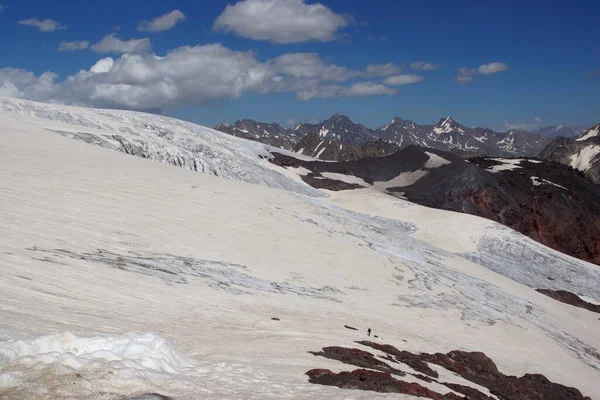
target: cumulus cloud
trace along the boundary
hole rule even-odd
[[[414,62],[410,64],[410,66],[413,70],[422,71],[427,71],[434,70],[438,68],[439,68],[439,64],[429,63],[422,61],[417,61],[419,62]]]
[[[301,87],[300,87],[296,93],[296,98],[303,100],[309,100],[315,98],[325,99],[341,97],[365,97],[381,95],[392,95],[398,93],[395,89],[387,87],[383,84],[372,82],[357,82],[349,86],[335,85],[326,85],[322,86],[318,84],[318,82],[309,83]]]
[[[391,76],[385,79],[384,82],[386,85],[395,86],[406,85],[421,82],[424,80],[424,77],[417,75],[412,75],[408,74],[406,75],[399,75]]]
[[[454,79],[455,82],[461,84],[467,83],[472,81],[477,72],[474,68],[463,67],[458,70],[458,74]]]
[[[21,25],[34,27],[41,32],[53,32],[59,30],[63,30],[67,29],[67,26],[63,25],[56,21],[49,19],[40,20],[36,18],[30,18],[32,19],[21,20],[17,22]]]
[[[292,93],[298,99],[392,95],[397,91],[381,83],[366,81],[354,81],[349,84],[342,83],[352,78],[360,79],[365,73],[323,62],[316,54],[308,53],[285,54],[274,59],[261,61],[251,52],[233,51],[219,44],[179,47],[163,56],[148,53],[138,54],[125,54],[117,58],[106,57],[98,61],[88,70],[83,70],[60,81],[55,73],[47,72],[38,76],[28,71],[4,68],[0,70],[0,94],[36,100],[68,104],[152,111],[159,111],[186,105],[202,105],[226,98],[238,98],[245,93],[269,94],[274,93]]]
[[[55,93],[55,79],[59,76],[50,72],[46,72],[37,77],[32,72],[11,68],[0,68],[0,96],[18,97],[32,99],[39,99],[48,100]]]
[[[215,21],[213,28],[218,31],[229,32],[248,38],[256,40],[263,40],[278,44],[297,43],[311,41],[330,41],[336,38],[336,32],[349,24],[350,20],[347,16],[336,13],[324,5],[319,3],[308,4],[303,0],[242,0],[232,5],[228,5],[221,15]]]
[[[159,32],[169,30],[171,29],[180,22],[184,21],[187,17],[179,10],[175,10],[162,15],[151,20],[145,20],[139,23],[137,29],[138,31],[155,32]]]
[[[504,63],[494,62],[489,64],[484,64],[478,67],[477,69],[473,68],[463,67],[458,70],[458,75],[454,78],[454,82],[460,84],[464,84],[472,81],[476,75],[488,75],[506,71],[509,69],[508,65]]]
[[[275,72],[282,73],[297,78],[315,78],[320,80],[342,82],[354,77],[360,76],[360,72],[351,70],[346,67],[343,67],[332,64],[327,64],[315,53],[288,53],[274,59],[272,62]]]
[[[478,69],[478,72],[483,75],[495,74],[495,73],[507,71],[508,69],[508,65],[504,63],[497,62],[493,62],[493,63],[481,65]]]
[[[118,54],[129,53],[141,53],[149,51],[151,47],[151,43],[148,38],[124,40],[119,39],[113,32],[103,38],[101,41],[91,46],[92,50],[99,53],[114,53]]]
[[[60,52],[69,51],[78,51],[87,49],[89,46],[89,41],[72,41],[68,42],[66,41],[62,41],[59,45],[58,51]]]
[[[388,63],[384,64],[371,64],[366,67],[366,74],[369,76],[380,76],[380,77],[393,75],[397,74],[401,72],[401,68],[392,63]]]

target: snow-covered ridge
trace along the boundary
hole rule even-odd
[[[324,195],[303,183],[288,177],[282,169],[269,163],[270,151],[287,152],[257,142],[234,137],[215,130],[191,123],[163,116],[130,111],[97,109],[47,104],[17,99],[0,97],[0,118],[13,118],[15,124],[51,134],[56,134],[137,156],[196,171],[240,181],[268,186],[317,197]]]
[[[576,141],[584,141],[594,137],[596,137],[600,135],[600,125],[597,125],[597,126],[590,129],[581,137],[576,139]]]

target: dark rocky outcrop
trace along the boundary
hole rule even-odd
[[[600,305],[595,304],[585,301],[575,294],[568,291],[562,290],[536,289],[536,291],[556,300],[560,302],[591,311],[591,312],[600,313]]]
[[[443,395],[433,391],[416,383],[411,383],[393,378],[391,374],[383,372],[362,369],[358,369],[348,372],[335,373],[329,370],[323,369],[313,369],[306,373],[309,377],[309,382],[316,384],[331,386],[336,386],[345,389],[354,389],[377,392],[388,393],[401,393],[409,395],[437,400],[454,399],[464,399],[452,393]]]
[[[499,371],[494,362],[482,352],[452,351],[446,354],[439,353],[431,354],[424,353],[416,354],[401,350],[389,345],[383,345],[368,341],[362,341],[356,343],[384,352],[379,358],[368,352],[357,349],[338,347],[326,347],[320,352],[311,352],[315,355],[337,360],[347,364],[361,367],[362,369],[337,373],[323,369],[314,369],[307,372],[311,383],[340,387],[344,389],[353,389],[410,394],[414,396],[435,399],[462,399],[487,400],[492,398],[475,387],[468,386],[454,382],[445,382],[437,380],[439,374],[428,365],[434,364],[458,375],[471,382],[488,389],[490,393],[504,400],[592,400],[575,388],[552,382],[540,374],[526,374],[520,377],[506,375]],[[405,363],[414,369],[423,371],[427,376],[416,374],[409,374],[421,380],[424,384],[410,383],[398,378],[408,375],[407,373],[392,367],[382,360],[395,363]],[[459,396],[452,392],[441,394],[433,391],[424,386],[425,382],[435,382],[465,396]]]

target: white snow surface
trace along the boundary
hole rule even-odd
[[[546,184],[561,188],[562,189],[568,190],[568,189],[561,185],[559,185],[553,182],[549,181],[545,179],[534,176],[531,176],[530,178],[534,186],[542,186],[540,185]]]
[[[336,180],[351,184],[357,184],[367,188],[370,184],[365,181],[361,178],[351,175],[342,174],[336,173],[324,172],[320,175],[329,179]]]
[[[429,152],[425,152],[429,157],[429,159],[424,166],[424,168],[436,168],[450,163],[451,162],[433,153]]]
[[[29,116],[0,110],[0,350],[0,399],[120,399],[152,392],[179,399],[405,399],[409,396],[345,390],[309,384],[305,372],[316,367],[347,371],[355,368],[306,353],[333,345],[357,347],[356,340],[365,339],[366,328],[370,326],[381,341],[412,352],[484,351],[505,374],[541,373],[553,381],[576,387],[592,398],[600,392],[599,340],[596,314],[557,302],[537,292],[533,288],[565,289],[600,302],[600,268],[551,250],[501,225],[473,216],[426,208],[367,188],[315,197],[194,172],[72,140],[48,129],[105,124],[123,114],[133,126],[159,117],[109,111],[75,109],[48,105],[21,110]],[[219,145],[206,138],[224,156],[238,156],[238,169],[258,172],[255,159],[245,141],[217,136]],[[305,171],[274,170],[263,166],[294,191],[300,183],[292,176]],[[92,128],[102,132],[127,128],[127,123]],[[345,324],[357,327],[359,331],[345,330]],[[460,379],[443,370],[446,379]]]
[[[495,161],[501,162],[501,164],[492,166],[492,167],[486,169],[489,171],[495,173],[502,171],[508,170],[512,170],[516,169],[521,168],[523,168],[519,165],[521,161],[524,161],[521,159],[511,159],[497,158],[492,159]]]
[[[140,335],[130,333],[114,337],[79,338],[71,333],[58,334],[46,336],[28,341],[10,341],[0,344],[0,367],[19,361],[25,363],[36,360],[49,364],[59,362],[70,366],[75,369],[81,368],[80,362],[90,362],[98,360],[108,363],[118,363],[123,367],[141,370],[152,370],[170,373],[177,373],[195,365],[193,361],[181,355],[168,344],[163,338],[151,333]]]
[[[575,140],[578,141],[584,141],[597,136],[600,135],[600,125],[597,126],[590,129],[581,137]]]
[[[0,118],[7,123],[30,130],[42,131],[83,141],[89,143],[192,170],[250,183],[254,183],[313,196],[322,196],[322,194],[305,183],[289,179],[278,167],[268,162],[265,158],[271,157],[269,151],[292,155],[297,158],[312,160],[312,158],[303,156],[257,142],[239,138],[208,128],[184,121],[157,115],[128,111],[95,109],[48,104],[17,99],[0,97]]]
[[[571,156],[571,161],[570,166],[574,168],[585,172],[586,171],[591,168],[593,162],[600,152],[600,145],[589,145],[584,148],[577,153]]]

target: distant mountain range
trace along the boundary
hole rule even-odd
[[[536,156],[552,139],[553,135],[565,133],[572,136],[577,128],[563,126],[551,127],[530,133],[522,131],[497,132],[487,128],[469,128],[448,117],[443,118],[431,125],[420,125],[412,121],[396,117],[388,124],[373,130],[350,120],[347,116],[336,114],[327,120],[317,124],[302,123],[291,129],[286,129],[275,123],[263,123],[245,119],[238,121],[231,125],[218,125],[216,129],[223,132],[324,160],[350,161],[369,156],[383,156],[413,144],[434,149],[453,152],[464,157],[481,155],[496,156]]]
[[[587,126],[579,126],[557,125],[552,125],[550,126],[542,127],[536,130],[530,132],[530,133],[555,138],[559,137],[570,138],[575,138],[580,136],[586,130]]]

